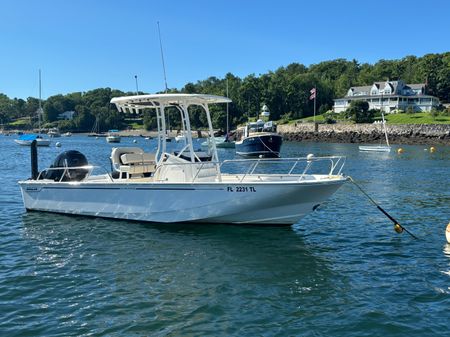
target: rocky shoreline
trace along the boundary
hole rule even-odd
[[[385,136],[380,124],[319,124],[316,131],[313,123],[299,123],[295,125],[278,125],[278,132],[283,135],[284,140],[295,141],[329,142],[344,143],[377,143],[384,142]],[[404,125],[388,125],[386,127],[390,143],[395,144],[407,144],[450,145],[450,125],[446,124],[406,124]]]

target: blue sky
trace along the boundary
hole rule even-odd
[[[355,59],[361,62],[373,63],[380,59],[398,59],[408,55],[420,55],[450,51],[450,0],[407,1],[377,0],[317,1],[189,0],[152,0],[39,0],[0,0],[1,15],[0,26],[0,92],[12,97],[25,98],[38,95],[38,69],[42,69],[43,98],[56,94],[90,90],[101,87],[109,87],[134,92],[136,74],[140,91],[151,92],[164,90],[164,82],[156,21],[160,23],[165,59],[168,87],[180,88],[187,83],[205,79],[210,76],[223,77],[228,71],[242,78],[253,73],[258,75],[296,61],[308,65],[337,58]]]

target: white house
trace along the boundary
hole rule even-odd
[[[61,112],[58,116],[58,119],[63,120],[72,120],[74,116],[74,114],[77,112],[73,111],[66,111],[62,113]]]
[[[405,84],[402,80],[392,81],[388,81],[384,82],[376,82],[369,86],[350,87],[345,97],[334,100],[334,104],[333,108],[334,112],[339,113],[345,111],[349,106],[351,101],[356,100],[363,100],[369,102],[369,109],[375,109],[382,110],[387,113],[395,112],[398,110],[406,110],[410,107],[415,111],[428,111],[439,106],[439,98],[425,94],[425,84]]]

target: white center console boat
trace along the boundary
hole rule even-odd
[[[111,102],[122,112],[135,112],[150,108],[157,118],[158,132],[158,147],[155,153],[147,153],[136,147],[126,147],[114,148],[111,153],[112,171],[101,174],[95,174],[97,167],[89,164],[82,154],[75,151],[60,158],[48,169],[39,173],[35,167],[32,179],[19,181],[25,209],[32,210],[164,223],[183,222],[289,225],[297,222],[332,195],[347,179],[341,172],[346,159],[338,156],[276,159],[244,159],[219,161],[215,142],[211,142],[211,156],[202,156],[194,151],[189,115],[189,106],[201,106],[206,113],[210,135],[214,135],[208,105],[231,102],[228,98],[218,96],[194,94],[156,94],[113,98]],[[169,153],[166,148],[166,136],[165,112],[168,107],[175,107],[180,113],[186,143],[182,150],[175,153]]]

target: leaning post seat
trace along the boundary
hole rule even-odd
[[[137,175],[150,174],[156,170],[155,154],[151,153],[145,153],[141,148],[135,147],[124,147],[122,148],[114,148],[111,155],[111,159],[114,171],[119,172],[119,178],[129,178],[133,175]]]

